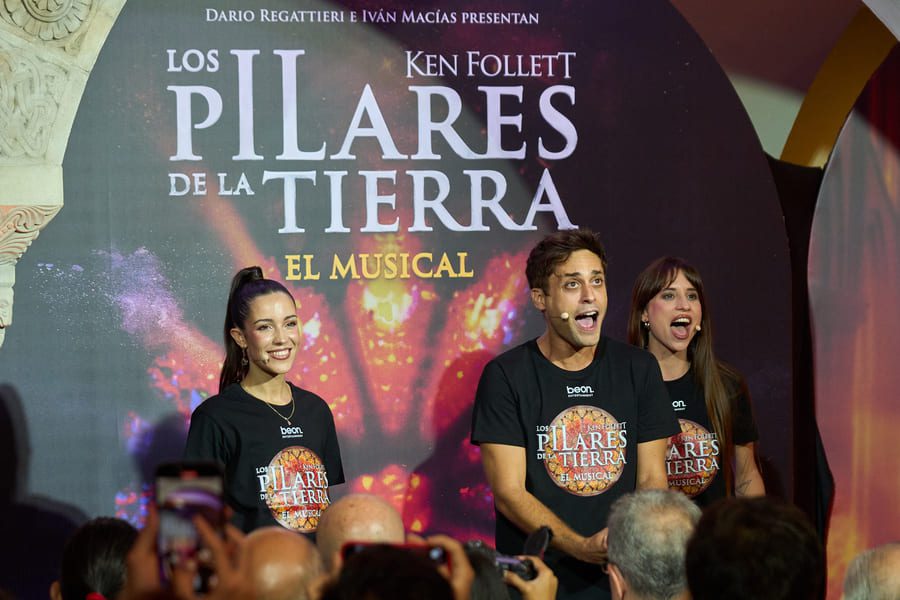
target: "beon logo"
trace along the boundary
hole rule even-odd
[[[299,427],[285,427],[281,426],[281,434],[283,437],[288,436],[303,436],[303,430]]]
[[[593,395],[594,391],[591,386],[587,385],[581,386],[566,386],[568,396],[576,395],[583,396]]]

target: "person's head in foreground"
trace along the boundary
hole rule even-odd
[[[374,544],[350,555],[345,559],[336,579],[323,590],[321,600],[355,600],[359,599],[376,600],[453,600],[454,596],[450,583],[442,576],[433,562],[423,554],[389,544]]]
[[[687,544],[701,515],[701,510],[682,493],[664,490],[644,490],[623,496],[613,504],[608,521],[609,573],[613,599],[656,600],[668,600],[684,597],[687,590],[685,571],[685,556]]]
[[[67,542],[64,548],[59,580],[52,583],[50,590],[51,600],[84,600],[90,593],[109,599],[115,598],[124,585],[126,573],[125,560],[128,553],[138,535],[138,531],[127,522],[117,518],[99,517],[88,522],[80,527]]]
[[[770,497],[732,498],[720,500],[706,509],[688,545],[686,561],[687,576],[690,590],[694,600],[709,600],[725,598],[736,600],[814,600],[822,597],[825,579],[824,552],[821,544],[807,517],[796,507],[784,501]]]
[[[856,556],[850,565],[846,574],[843,589],[843,600],[895,600],[900,598],[900,542],[892,542],[865,551]]]
[[[322,561],[316,546],[304,536],[278,526],[270,526],[253,531],[244,539],[243,548],[245,559],[249,561],[257,600],[307,600],[312,597],[310,589],[315,582],[324,572]]]
[[[334,572],[341,567],[340,551],[343,545],[349,541],[360,542],[403,543],[406,538],[401,516],[391,504],[378,496],[358,493],[346,495],[332,504],[322,513],[317,529],[316,542],[328,572]]]

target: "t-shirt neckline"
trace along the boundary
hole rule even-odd
[[[590,372],[600,361],[605,353],[607,340],[606,336],[601,335],[597,344],[592,361],[585,368],[575,371],[569,370],[559,367],[544,355],[537,343],[538,338],[534,338],[530,341],[533,350],[539,358],[540,362],[564,378],[579,379]]]

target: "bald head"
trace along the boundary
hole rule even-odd
[[[308,585],[323,573],[322,560],[315,545],[301,534],[295,533],[278,526],[260,528],[245,537],[244,552],[252,571],[257,600],[308,600]]]
[[[402,543],[406,539],[401,517],[391,504],[377,496],[366,494],[351,494],[340,499],[326,509],[321,515],[317,530],[317,544],[328,571],[333,571],[340,566],[339,550],[346,541],[356,541],[390,543]]]
[[[873,548],[858,555],[851,563],[845,578],[843,600],[886,600],[900,598],[900,542],[894,542]]]

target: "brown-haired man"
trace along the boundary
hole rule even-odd
[[[609,598],[609,582],[598,565],[606,561],[606,517],[613,500],[636,489],[666,488],[665,454],[667,437],[679,431],[657,363],[649,353],[601,336],[601,325],[607,306],[605,251],[596,234],[586,229],[553,233],[540,241],[530,253],[526,269],[533,305],[543,313],[546,327],[542,335],[493,359],[484,369],[476,394],[471,441],[480,445],[484,469],[494,494],[497,517],[496,542],[499,552],[518,554],[528,532],[548,524],[555,533],[547,561],[559,579],[559,598]]]

